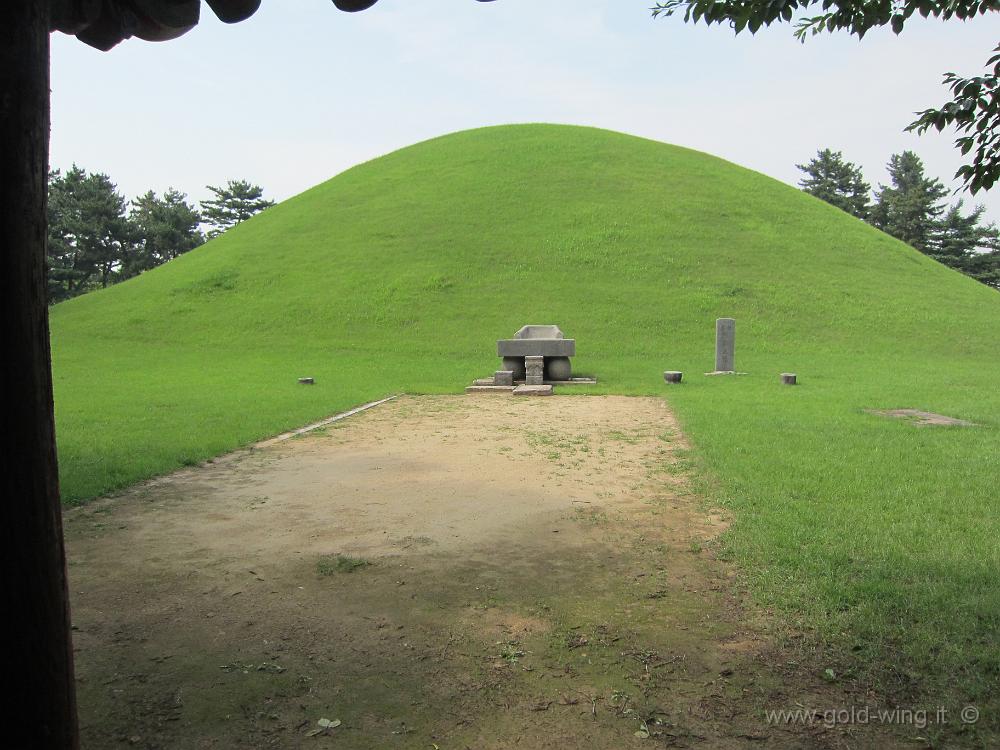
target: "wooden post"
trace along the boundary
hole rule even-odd
[[[4,704],[3,747],[76,749],[78,742],[68,602],[55,443],[46,292],[45,255],[49,120],[49,0],[12,0],[4,5],[4,20],[0,28],[0,289],[0,317],[4,348],[0,370],[0,418],[4,444],[0,450],[0,561],[3,573],[2,609],[9,634],[3,668]]]

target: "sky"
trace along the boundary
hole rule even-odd
[[[651,18],[649,0],[382,0],[362,14],[340,13],[329,0],[266,0],[250,20],[230,26],[218,22],[204,3],[201,23],[182,38],[161,44],[129,39],[105,54],[57,32],[52,39],[52,116],[50,161],[53,168],[79,167],[108,174],[127,198],[173,186],[197,201],[211,196],[205,186],[243,178],[262,186],[267,197],[282,201],[350,167],[418,141],[469,128],[508,123],[549,122],[603,127],[708,152],[793,185],[802,177],[796,166],[828,146],[859,165],[872,185],[888,182],[885,165],[892,153],[913,149],[924,161],[927,173],[956,188],[952,175],[962,162],[949,131],[918,136],[902,131],[918,110],[947,101],[942,73],[978,74],[1000,39],[1000,17],[989,16],[970,23],[915,20],[898,37],[881,29],[860,40],[843,33],[815,36],[800,44],[789,24],[735,37],[730,28],[685,24],[681,18]],[[965,200],[986,205],[988,219],[1000,223],[1000,189]]]

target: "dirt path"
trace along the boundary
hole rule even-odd
[[[705,511],[686,485],[683,440],[664,401],[621,397],[559,397],[544,399],[457,396],[401,398],[318,432],[180,472],[66,515],[84,747],[212,748],[303,747],[385,748],[854,747],[852,736],[821,728],[767,727],[761,708],[785,708],[810,691],[818,702],[823,686],[789,685],[789,672],[768,660],[766,644],[744,623],[732,594],[731,571],[705,547],[723,528],[722,519]],[[341,723],[316,735],[320,718]]]

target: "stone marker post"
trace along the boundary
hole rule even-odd
[[[525,363],[526,372],[525,385],[542,385],[544,378],[544,356],[525,356]]]
[[[721,318],[716,320],[716,352],[715,371],[720,372],[731,372],[735,370],[734,361],[735,337],[735,320],[731,318]]]

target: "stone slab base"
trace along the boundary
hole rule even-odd
[[[513,395],[518,396],[547,396],[552,395],[553,391],[552,385],[546,385],[520,385],[513,389]]]
[[[557,385],[561,386],[566,385],[593,385],[598,383],[597,378],[584,377],[575,377],[568,380],[555,381],[549,380],[543,380],[543,385]],[[490,378],[478,378],[473,381],[472,386],[496,386],[495,377]],[[513,381],[513,385],[524,384],[523,380]],[[511,386],[504,386],[503,387],[508,388]]]
[[[465,388],[465,393],[510,393],[515,390],[513,386],[481,385],[473,385]]]
[[[935,425],[941,425],[961,427],[976,427],[976,423],[940,414],[913,409],[905,409],[879,410],[866,409],[866,413],[882,416],[907,420],[918,426]]]

